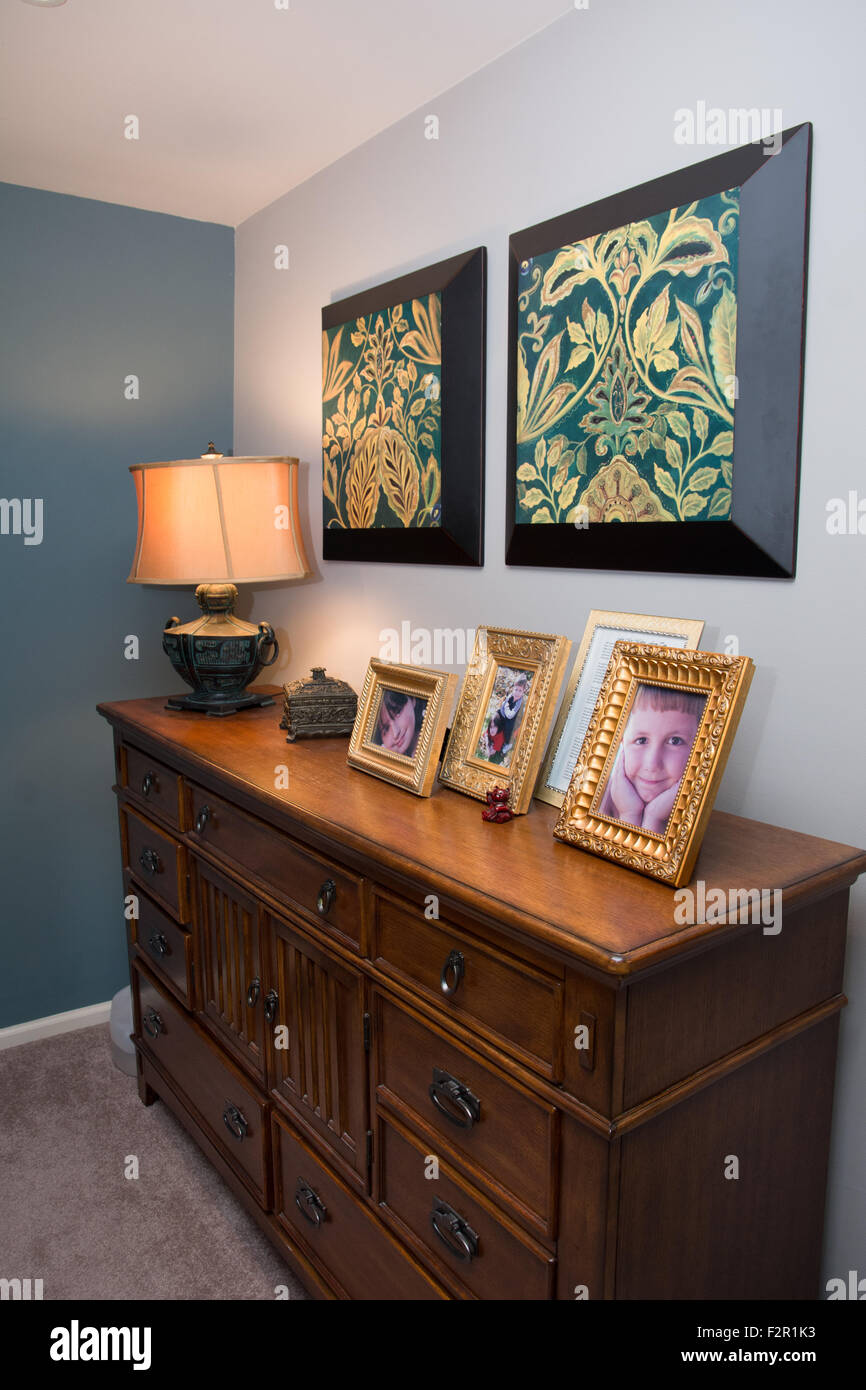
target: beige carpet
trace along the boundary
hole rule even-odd
[[[139,1101],[135,1079],[120,1072],[112,1063],[107,1024],[0,1051],[0,1277],[43,1279],[43,1299],[274,1300],[277,1286],[288,1286],[290,1299],[308,1299],[308,1295],[169,1110],[159,1100],[147,1108]],[[140,1177],[134,1180],[123,1176],[127,1155],[138,1156]]]

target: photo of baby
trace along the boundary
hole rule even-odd
[[[640,684],[598,808],[599,814],[660,835],[664,835],[689,759],[706,702],[706,696],[652,685]]]
[[[525,711],[534,672],[501,666],[497,671],[475,754],[475,758],[504,767],[509,766]]]
[[[426,698],[409,695],[384,687],[378,716],[371,740],[373,744],[408,757],[414,757],[428,702]]]

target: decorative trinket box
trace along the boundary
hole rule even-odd
[[[327,677],[324,668],[312,668],[311,679],[299,680],[284,686],[284,713],[280,726],[287,731],[287,741],[291,742],[300,737],[347,737],[351,735],[356,716],[358,696],[346,682],[334,677]]]

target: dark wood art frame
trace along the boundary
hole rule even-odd
[[[805,123],[785,130],[775,155],[760,140],[516,233],[510,237],[509,382],[506,525],[507,564],[786,578],[795,575],[802,407],[812,127]],[[740,206],[736,373],[740,391],[735,407],[732,516],[726,521],[657,521],[590,524],[582,529],[565,523],[516,524],[517,466],[516,413],[519,266],[523,260],[734,187],[741,187]]]
[[[322,309],[322,331],[406,301],[440,292],[442,308],[441,520],[439,526],[414,528],[323,529],[323,558],[327,560],[354,560],[422,564],[483,566],[486,348],[486,247],[479,247],[331,304]]]

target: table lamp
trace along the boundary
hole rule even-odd
[[[167,708],[221,715],[273,703],[273,697],[245,689],[264,667],[272,665],[280,650],[270,623],[249,624],[234,615],[238,583],[262,583],[300,579],[309,574],[299,522],[298,493],[298,459],[286,457],[228,457],[217,453],[212,443],[201,458],[131,465],[138,503],[138,534],[129,583],[176,586],[197,583],[196,599],[204,615],[182,626],[177,616],[167,620],[162,644],[178,675],[192,687],[192,694],[169,698]]]

